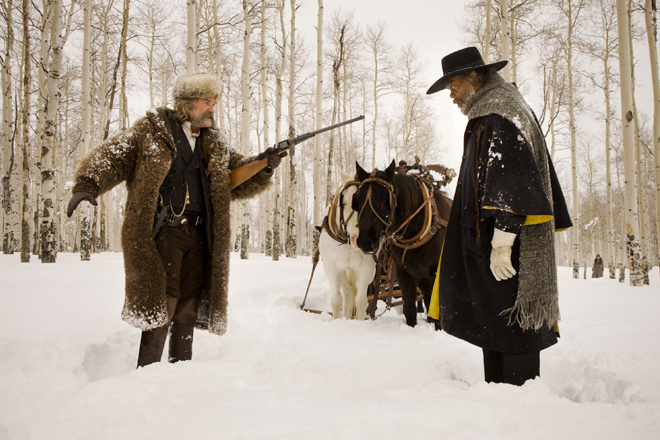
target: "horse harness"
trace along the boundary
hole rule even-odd
[[[323,220],[320,228],[316,227],[321,231],[325,229],[329,236],[336,241],[342,244],[349,244],[349,239],[346,227],[347,223],[355,212],[353,210],[347,219],[344,218],[344,213],[343,194],[345,190],[351,186],[359,186],[359,181],[350,181],[340,187],[332,198],[330,209],[328,213]],[[339,225],[337,222],[337,217],[339,217]],[[339,211],[339,216],[337,216],[337,211]]]
[[[421,247],[429,241],[441,227],[447,227],[447,221],[440,217],[434,195],[434,191],[432,186],[429,188],[430,183],[421,178],[415,178],[420,186],[424,199],[421,205],[394,231],[388,232],[391,226],[396,206],[396,196],[394,192],[394,188],[392,184],[383,179],[375,177],[375,169],[369,177],[363,180],[358,189],[367,184],[369,185],[365,202],[360,209],[358,216],[358,221],[367,205],[381,222],[385,225],[384,238],[386,245],[390,244],[405,250],[404,251],[401,262],[403,264],[407,250]],[[388,220],[384,220],[376,211],[373,206],[371,199],[372,193],[372,183],[378,184],[382,186],[388,191],[390,206],[390,215]],[[396,235],[403,229],[404,233],[410,221],[421,212],[424,208],[424,225],[417,234],[410,238],[405,238],[401,235]]]

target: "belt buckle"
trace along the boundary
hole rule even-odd
[[[183,218],[180,223],[183,227],[184,226],[188,224],[188,220],[187,218]]]

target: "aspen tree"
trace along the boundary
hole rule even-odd
[[[492,0],[486,0],[486,20],[485,39],[485,43],[483,56],[485,64],[489,64],[491,43],[491,27],[492,5]]]
[[[323,209],[328,200],[323,200],[322,191],[323,156],[321,136],[314,136],[314,143],[313,172],[313,224],[320,227],[323,217]],[[323,68],[323,13],[324,11],[323,0],[318,0],[317,41],[316,78],[315,111],[315,130],[320,130],[323,126],[322,120]],[[313,244],[312,255],[315,255],[320,236],[320,232],[314,228],[313,235]]]
[[[39,234],[41,242],[41,263],[54,263],[56,259],[57,249],[56,250],[57,227],[55,216],[56,196],[55,179],[55,170],[53,166],[53,154],[56,144],[56,119],[59,102],[59,93],[58,86],[62,53],[62,0],[53,0],[51,7],[52,25],[52,49],[48,69],[46,95],[44,96],[45,116],[41,150],[41,180],[42,198],[41,221]]]
[[[652,78],[653,98],[653,129],[652,146],[654,157],[655,179],[656,207],[656,227],[658,240],[660,240],[660,79],[658,63],[657,24],[657,7],[656,0],[646,0],[645,5],[645,20],[649,51]],[[660,250],[656,249],[656,257]]]
[[[286,31],[284,23],[284,9],[286,4],[286,0],[281,0],[277,7],[278,8],[280,29],[282,38],[281,47],[280,65],[276,73],[275,104],[275,137],[278,142],[281,138],[282,100],[283,91],[282,78],[285,70],[287,57],[286,52],[287,42]],[[281,177],[284,166],[280,166],[275,171],[274,179],[273,202],[273,225],[272,260],[277,262],[282,252],[281,245],[280,228],[282,215],[281,210],[282,203],[281,198]]]
[[[197,25],[196,21],[197,15],[197,0],[187,0],[187,35],[186,58],[186,74],[194,73],[196,68],[195,60],[197,49]]]
[[[267,75],[266,52],[266,35],[268,23],[266,13],[267,5],[265,1],[261,2],[261,30],[260,53],[261,105],[263,116],[263,147],[267,149],[270,145],[269,134],[269,113],[268,90]],[[262,241],[263,251],[266,256],[272,256],[272,218],[270,210],[271,205],[270,201],[272,197],[272,191],[270,187],[260,199],[260,202],[264,215],[259,217],[263,219],[263,236]]]
[[[635,171],[635,160],[633,114],[631,58],[629,39],[629,18],[626,0],[617,0],[617,17],[619,40],[619,61],[621,80],[621,107],[623,134],[625,179],[625,234],[627,259],[630,272],[630,286],[643,286],[643,279],[641,271],[641,262],[638,223],[637,200],[637,185]]]
[[[31,207],[30,194],[30,170],[29,166],[30,162],[29,121],[30,109],[31,55],[30,49],[29,16],[29,0],[22,0],[22,6],[23,42],[23,50],[22,54],[24,71],[23,84],[22,134],[22,210],[21,233],[21,262],[30,262],[30,226],[29,224]]]
[[[510,60],[511,42],[511,38],[509,20],[509,4],[508,0],[500,0],[500,9],[501,19],[500,23],[501,39],[501,60]],[[505,80],[511,81],[511,63],[509,63],[500,71]]]
[[[84,21],[83,25],[84,29],[83,46],[82,71],[82,105],[81,109],[82,113],[81,142],[81,159],[85,157],[89,154],[91,133],[91,108],[92,102],[91,98],[90,75],[91,24],[91,10],[92,4],[91,0],[85,0],[84,7]],[[84,202],[78,209],[80,222],[80,234],[79,232],[81,261],[90,261],[91,243],[90,205]]]
[[[250,83],[249,85],[250,45],[252,32],[251,13],[251,6],[247,0],[242,0],[245,28],[243,42],[243,58],[241,76],[242,106],[241,115],[241,127],[240,150],[245,155],[249,155],[250,139]],[[250,234],[249,226],[250,214],[246,201],[240,201],[241,221],[241,259],[248,259],[248,245]]]
[[[288,159],[289,169],[286,175],[285,200],[284,206],[287,206],[287,211],[285,235],[285,249],[287,258],[296,258],[297,254],[297,233],[296,214],[298,211],[295,205],[296,201],[295,192],[296,194],[297,177],[295,163],[295,147],[289,150]],[[291,14],[289,65],[289,83],[288,106],[288,138],[295,138],[295,81],[296,41],[295,36],[296,0],[290,0]]]
[[[1,184],[2,198],[2,208],[4,213],[3,254],[14,254],[14,231],[14,199],[13,195],[16,184],[15,174],[16,160],[14,139],[15,133],[13,105],[12,100],[13,95],[12,88],[12,62],[14,46],[13,13],[13,0],[7,0],[1,5],[6,31],[5,50],[0,60],[0,69],[3,107],[2,112],[3,116],[1,139],[1,145],[3,155]]]

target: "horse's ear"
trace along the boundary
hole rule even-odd
[[[352,177],[348,172],[346,172],[342,169],[340,169],[340,176],[343,184],[345,184],[349,181],[353,179],[353,175]]]
[[[395,173],[395,169],[396,167],[395,162],[393,159],[391,163],[385,171],[386,175],[386,180],[389,182],[391,182]]]
[[[356,160],[356,176],[359,181],[363,181],[364,180],[370,176],[370,173],[364,170]]]

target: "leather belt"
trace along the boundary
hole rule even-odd
[[[167,226],[201,226],[205,218],[205,215],[186,215],[176,216],[169,212],[166,216],[164,223]]]

